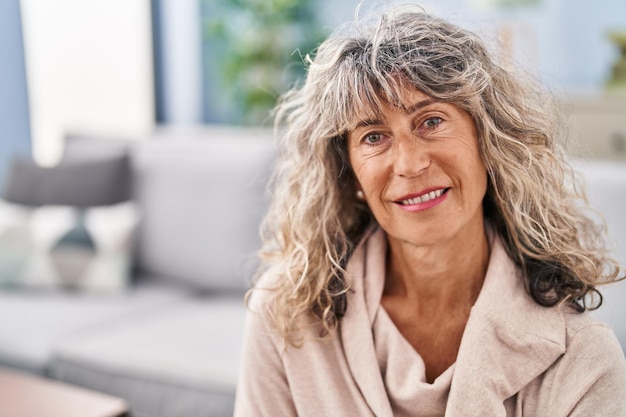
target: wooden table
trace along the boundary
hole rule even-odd
[[[30,375],[0,367],[0,417],[122,417],[128,412],[128,407],[125,401],[119,398],[63,383]]]

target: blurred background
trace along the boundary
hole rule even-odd
[[[336,27],[352,19],[359,1],[308,0],[3,0],[0,4],[0,146],[0,185],[7,165],[14,154],[32,154],[39,163],[52,166],[61,157],[63,136],[78,134],[139,137],[159,125],[236,124],[256,125],[267,124],[268,111],[279,94],[304,76],[302,58]],[[601,4],[580,0],[427,0],[420,3],[426,10],[481,32],[508,59],[539,77],[546,86],[567,100],[587,96],[593,104],[616,80],[614,73],[626,33],[626,0],[603,0]],[[361,12],[402,2],[369,1],[361,5]]]

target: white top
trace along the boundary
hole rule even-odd
[[[444,416],[454,370],[454,364],[435,379],[432,384],[426,381],[425,366],[423,359],[404,337],[381,305],[378,310],[373,325],[374,342],[381,374],[393,412],[396,417],[430,417]]]

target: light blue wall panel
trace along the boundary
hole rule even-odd
[[[18,154],[26,156],[30,156],[30,137],[29,116],[24,58],[20,12],[18,0],[1,0],[0,5],[0,192],[3,187],[7,168],[12,157]]]

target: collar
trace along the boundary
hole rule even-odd
[[[565,352],[566,340],[566,331],[562,306],[547,308],[537,304],[526,291],[521,272],[510,258],[498,236],[492,236],[491,241],[491,254],[488,268],[481,292],[471,311],[458,354],[445,416],[494,416],[506,414],[503,402],[545,371]]]
[[[341,340],[346,361],[352,375],[373,415],[381,417],[394,415],[386,393],[386,389],[379,370],[372,332],[372,326],[376,312],[380,302],[384,285],[386,252],[387,248],[386,236],[381,228],[373,228],[368,231],[353,253],[346,267],[347,277],[350,288],[348,295],[348,308],[340,323]]]
[[[471,311],[463,336],[456,362],[445,416],[489,416],[506,415],[503,402],[551,366],[557,358],[565,352],[565,324],[561,307],[546,308],[539,305],[526,292],[520,271],[509,257],[499,237],[490,233],[491,249],[489,264],[481,292]],[[374,415],[391,416],[392,412],[378,367],[371,329],[380,301],[384,285],[386,252],[387,248],[386,237],[382,229],[377,228],[370,231],[355,250],[347,266],[347,275],[349,280],[348,309],[340,324],[341,341],[350,371]]]

